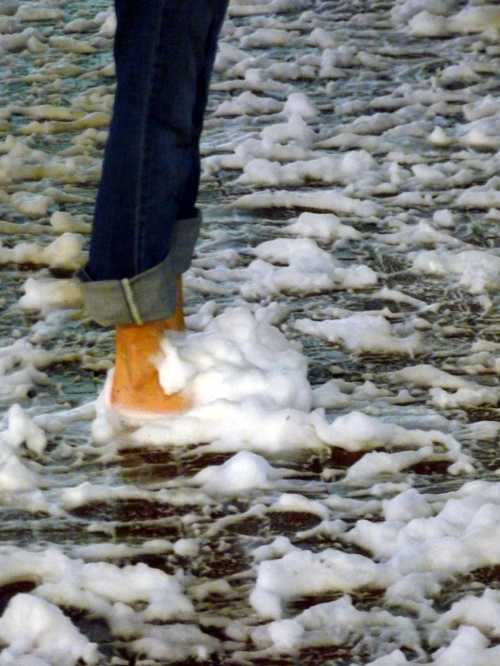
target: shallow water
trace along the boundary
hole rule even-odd
[[[56,546],[69,556],[80,557],[78,546],[105,543],[137,545],[137,553],[109,559],[118,566],[142,562],[171,575],[181,568],[190,580],[185,592],[196,608],[191,622],[219,641],[217,648],[202,664],[361,664],[389,653],[395,645],[374,645],[352,637],[340,646],[307,647],[292,654],[259,654],[249,638],[236,640],[226,633],[230,619],[250,628],[265,623],[248,602],[257,575],[251,551],[281,535],[299,547],[316,553],[331,547],[347,552],[364,552],[341,538],[306,532],[322,521],[315,513],[269,509],[284,491],[321,501],[335,494],[371,501],[371,488],[353,488],[342,482],[346,470],[362,456],[338,448],[273,457],[272,464],[292,472],[284,485],[225,499],[198,497],[187,481],[185,496],[160,500],[155,492],[167,483],[230,459],[230,453],[202,454],[194,447],[154,449],[138,448],[108,455],[108,449],[91,445],[90,420],[75,420],[50,437],[44,456],[30,455],[47,503],[61,507],[61,491],[88,482],[102,489],[101,497],[74,508],[53,512],[24,506],[17,496],[4,493],[0,501],[1,553],[13,546],[36,552]],[[338,216],[363,234],[363,239],[341,243],[333,251],[344,266],[363,262],[379,274],[379,287],[298,295],[285,292],[267,298],[288,306],[289,314],[279,326],[288,338],[301,340],[309,363],[309,379],[315,387],[336,376],[359,386],[368,380],[396,395],[390,372],[423,362],[488,387],[499,387],[499,371],[467,361],[476,340],[500,343],[499,289],[473,294],[452,275],[431,276],[413,271],[409,253],[435,247],[390,244],[375,235],[396,231],[391,222],[404,212],[406,224],[432,220],[434,211],[451,208],[455,221],[453,228],[440,228],[462,243],[461,249],[484,249],[499,257],[499,216],[487,215],[487,209],[456,207],[457,196],[468,187],[484,184],[499,171],[495,150],[431,145],[428,130],[381,137],[409,157],[406,169],[417,162],[439,167],[447,162],[460,163],[471,176],[465,188],[423,184],[407,179],[396,193],[358,192],[360,198],[377,203],[379,215],[367,218]],[[464,122],[463,105],[490,95],[498,99],[500,54],[497,39],[472,35],[435,38],[415,37],[395,28],[389,19],[393,2],[312,2],[274,18],[284,27],[299,31],[289,46],[248,49],[254,55],[285,63],[319,51],[304,42],[314,26],[331,31],[339,42],[369,54],[380,64],[372,69],[368,60],[339,67],[341,78],[286,81],[287,91],[270,95],[282,102],[290,92],[304,92],[317,104],[321,114],[308,122],[321,140],[336,135],[340,126],[381,111],[370,102],[406,83],[408,92],[433,90],[455,96],[442,110],[417,109],[415,117],[452,133]],[[327,413],[331,419],[355,408],[409,428],[432,429],[439,416],[474,460],[473,474],[450,476],[449,461],[425,460],[397,474],[382,476],[379,481],[403,482],[435,497],[453,492],[469,479],[497,480],[499,465],[498,441],[480,441],[470,436],[468,425],[481,421],[500,422],[498,402],[444,409],[430,403],[428,389],[407,385],[412,400],[402,405],[377,397]],[[99,71],[111,61],[111,39],[97,34],[98,26],[76,37],[95,44],[93,55],[65,54],[51,45],[44,53],[2,53],[5,72],[0,90],[0,106],[72,105],[76,97],[98,85],[113,93],[113,79]],[[77,309],[54,336],[39,343],[45,350],[57,349],[62,361],[49,364],[47,384],[36,384],[22,401],[1,395],[4,410],[17,401],[32,414],[44,414],[91,402],[104,383],[106,367],[94,367],[102,358],[112,364],[112,335],[84,320]],[[231,248],[239,254],[233,269],[249,265],[249,249],[274,238],[285,237],[284,223],[301,211],[282,208],[246,210],[230,207],[238,197],[259,189],[232,182],[242,172],[222,169],[203,182],[200,200],[206,214],[198,257]],[[436,307],[419,311],[424,344],[413,359],[392,353],[355,352],[299,332],[292,325],[297,318],[322,319],[331,305],[353,312],[390,308],[393,323],[408,323],[417,310],[413,304],[384,300],[377,292],[384,285]],[[88,170],[82,165],[75,183],[60,177],[29,178],[1,184],[8,195],[20,189],[41,192],[51,187],[74,200],[56,206],[90,222],[103,142],[92,140],[87,144]],[[50,274],[48,268],[9,264],[1,267],[4,304],[0,326],[0,347],[33,335],[33,327],[42,315],[16,308],[26,278]],[[203,143],[204,155],[218,154],[221,143],[237,142],[278,120],[263,115],[222,118],[212,113],[231,93],[213,90]],[[141,660],[124,637],[115,637],[103,619],[76,608],[62,608],[87,638],[98,644],[105,664],[168,663]],[[451,579],[432,600],[434,608],[442,612],[469,592],[479,595],[485,587],[500,589],[499,563]],[[52,3],[65,9],[65,20],[34,23],[42,43],[75,17],[92,18],[109,8],[109,2]],[[232,285],[222,282],[208,293],[192,279],[186,293],[188,314],[195,313],[206,300],[214,300],[221,309],[242,302]],[[19,234],[1,234],[6,248],[23,241],[51,242],[55,237],[53,228],[35,236],[21,232],[25,217],[4,200],[0,204],[0,219],[19,223]],[[49,132],[30,136],[29,145],[56,156],[72,145],[77,132]],[[141,545],[150,540],[196,539],[200,550],[193,556],[173,552],[141,553]],[[471,82],[439,79],[443,69],[470,57],[489,66]],[[31,592],[39,582],[38,572],[0,586],[0,612],[18,592]],[[291,599],[283,615],[292,618],[305,609],[343,596],[337,591]],[[363,588],[351,594],[358,611],[384,607],[383,591]],[[425,622],[414,621],[422,640],[422,655],[402,646],[409,663],[425,663],[434,650],[427,642]],[[221,579],[229,583],[231,591],[198,598],[193,591],[197,583]],[[232,17],[235,28],[246,34],[271,21],[272,17]],[[31,120],[17,111],[6,122],[2,133],[26,138],[22,128]],[[402,192],[433,193],[427,203],[402,205],[396,196]],[[347,510],[332,511],[329,519],[341,518],[353,526],[358,517]],[[373,152],[381,168],[392,161],[384,147]],[[316,192],[326,185],[313,182],[290,190]],[[195,262],[192,277],[206,277],[205,269]],[[102,109],[103,99],[85,104],[88,111]],[[363,517],[382,521],[381,507]],[[349,100],[357,103],[351,112],[341,112]],[[230,34],[223,40],[238,46],[239,40]],[[173,663],[200,663],[192,656]],[[218,71],[215,86],[227,77]],[[46,225],[47,215],[32,220]],[[304,9],[311,12],[297,24]],[[318,243],[329,251],[332,243]],[[454,3],[456,12],[466,3]]]

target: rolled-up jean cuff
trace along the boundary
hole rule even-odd
[[[118,280],[93,280],[83,268],[77,274],[81,282],[82,291],[86,314],[98,323],[104,326],[127,324],[137,324],[171,317],[176,310],[176,278],[190,267],[191,261],[201,222],[201,215],[198,211],[197,216],[191,219],[178,221],[175,225],[172,233],[170,250],[166,258],[159,264],[135,276]]]

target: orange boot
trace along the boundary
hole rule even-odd
[[[176,311],[172,317],[166,320],[151,321],[141,325],[129,324],[116,326],[116,352],[115,367],[111,392],[111,403],[118,408],[145,413],[164,414],[186,411],[190,406],[190,400],[180,393],[169,395],[165,394],[159,382],[158,372],[153,360],[160,350],[160,343],[166,330],[185,331],[182,303],[182,282],[179,276],[177,283],[177,304]]]

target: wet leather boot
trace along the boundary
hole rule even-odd
[[[114,408],[159,415],[185,411],[191,406],[187,396],[180,393],[168,395],[164,392],[159,382],[158,371],[154,363],[154,359],[160,351],[160,343],[167,330],[180,331],[185,330],[182,296],[182,280],[177,278],[177,300],[176,311],[170,319],[147,322],[141,325],[131,324],[116,326],[116,352],[115,367],[111,392],[111,403]]]

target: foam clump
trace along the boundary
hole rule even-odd
[[[58,20],[64,18],[64,11],[47,5],[42,5],[30,3],[23,3],[18,8],[14,17],[22,21],[37,21]]]
[[[270,28],[258,28],[251,34],[243,38],[241,44],[243,48],[262,48],[276,46],[286,46],[297,33],[291,33],[287,30]]]
[[[261,158],[252,160],[243,166],[243,175],[235,181],[240,184],[262,186],[299,186],[311,181],[327,184],[340,184],[349,185],[354,174],[358,180],[358,187],[374,187],[381,181],[374,159],[365,151],[351,151],[340,158],[330,157],[320,157],[316,159],[299,160],[283,165],[276,161]]]
[[[31,553],[19,548],[12,548],[0,554],[2,576],[0,582],[5,584],[22,579],[36,570],[39,585],[33,590],[33,594],[55,604],[85,609],[107,620],[116,635],[127,633],[126,626],[134,616],[138,634],[143,624],[160,620],[165,622],[175,619],[184,619],[193,613],[193,606],[184,593],[184,580],[182,575],[170,575],[142,563],[120,567],[104,562],[86,562],[68,557],[56,548],[50,548],[39,553]],[[129,606],[128,620],[116,611],[119,604]],[[142,609],[134,614],[132,607],[140,603]]]
[[[171,444],[180,445],[211,442],[219,450],[238,450],[248,448],[258,451],[272,451],[316,446],[320,444],[309,417],[312,400],[312,391],[307,378],[307,360],[293,342],[289,342],[279,330],[244,307],[230,309],[210,320],[204,331],[175,334],[169,333],[162,343],[162,354],[158,361],[160,382],[166,393],[182,391],[193,400],[194,406],[187,412],[164,417],[147,423],[138,419],[140,427],[132,434],[132,441],[157,445]],[[108,411],[104,392],[97,404],[97,417],[93,427],[94,438],[98,441],[106,441],[113,436],[113,415]]]
[[[456,664],[466,664],[469,666],[496,666],[500,660],[500,646],[490,647],[488,638],[482,634],[479,630],[474,627],[466,626],[460,626],[454,639],[448,647],[444,647],[437,651],[433,656],[432,666],[453,666]]]
[[[379,212],[379,205],[370,201],[348,196],[341,191],[333,189],[327,190],[322,189],[315,191],[297,191],[281,190],[254,192],[239,197],[232,205],[236,208],[248,209],[269,208],[293,208],[310,209],[320,211],[330,211],[337,214],[354,215],[363,218],[374,218]]]
[[[72,623],[57,606],[45,600],[30,594],[17,594],[9,603],[0,620],[0,640],[8,646],[0,655],[0,664],[42,664],[56,664],[60,666],[73,666],[82,662],[89,665],[98,663],[99,657],[96,644],[90,642]]]
[[[43,247],[35,243],[23,242],[17,244],[12,248],[3,247],[0,242],[0,264],[7,263],[46,265],[52,268],[58,268],[72,270],[79,268],[85,263],[85,256],[82,250],[84,238],[81,235],[69,232],[66,232],[48,245]]]
[[[385,474],[396,474],[409,467],[431,457],[432,451],[432,447],[425,447],[416,451],[405,451],[396,453],[378,452],[372,452],[364,455],[362,459],[350,467],[345,478],[345,482],[357,485],[366,485],[378,476]]]
[[[269,97],[260,97],[247,90],[237,97],[229,101],[222,102],[214,113],[215,116],[234,116],[249,115],[272,114],[282,111],[282,104],[274,99]]]
[[[241,282],[240,291],[245,298],[259,298],[284,292],[303,295],[322,292],[334,289],[362,289],[373,286],[378,282],[378,274],[365,264],[344,265],[333,257],[332,254],[321,249],[314,240],[305,238],[279,238],[262,243],[253,250],[257,258],[244,269],[234,269],[233,276]]]
[[[284,408],[289,407],[307,411],[311,404],[311,391],[307,378],[307,362],[303,355],[288,341],[278,329],[264,322],[258,322],[253,314],[246,308],[234,308],[213,319],[203,332],[175,338],[175,349],[166,337],[162,345],[164,357],[159,366],[160,383],[167,394],[187,390],[197,405],[205,405],[221,400],[236,402],[256,400],[266,404]]]
[[[498,590],[486,588],[481,596],[476,596],[468,595],[453,604],[450,609],[442,615],[440,617],[434,626],[431,635],[431,643],[435,645],[439,645],[448,631],[455,626],[466,625],[473,627],[488,635],[492,634],[497,635],[500,633],[500,596]]]
[[[400,426],[382,421],[378,419],[359,412],[353,412],[339,417],[330,425],[329,430],[332,444],[351,451],[365,450],[382,446],[389,448],[401,448],[409,445],[420,446],[428,444],[431,440],[432,433],[421,431],[410,431]]]
[[[417,364],[419,365],[409,366],[397,371],[392,372],[391,376],[393,380],[407,385],[408,384],[421,387],[435,387],[451,389],[458,389],[469,386],[470,382],[462,377],[448,373],[429,364]]]
[[[305,238],[309,237],[313,237],[325,242],[331,242],[340,239],[353,239],[357,240],[362,237],[361,233],[352,227],[341,223],[337,216],[330,214],[308,213],[302,213],[297,219],[286,227],[287,231]]]
[[[346,476],[348,482],[365,482],[384,472],[395,473],[432,455],[435,445],[446,448],[445,459],[455,461],[449,468],[449,473],[469,472],[473,469],[469,457],[462,452],[460,444],[452,435],[436,430],[411,430],[393,423],[388,423],[360,412],[354,411],[339,417],[331,423],[326,422],[322,410],[318,410],[311,415],[311,421],[315,424],[318,437],[325,443],[349,451],[370,451],[375,448],[393,449],[415,449],[415,452],[405,450],[399,453],[375,452],[366,455],[359,461],[350,467]]]
[[[299,116],[302,118],[314,118],[320,113],[313,101],[305,93],[291,93],[288,97],[287,101],[285,104],[283,111],[287,116]]]
[[[43,313],[47,313],[52,310],[64,308],[76,308],[82,306],[82,297],[81,288],[77,281],[70,279],[42,278],[28,278],[23,286],[25,293],[19,300],[18,304],[21,309],[30,310],[37,310]]]
[[[418,11],[413,10],[413,15],[408,22],[408,31],[412,34],[419,37],[434,37],[448,35],[456,33],[463,34],[481,33],[491,29],[500,29],[500,10],[495,4],[485,4],[481,6],[474,6],[468,5],[456,14],[452,14],[449,10],[453,3],[435,2],[415,3],[407,2],[406,6],[418,7]],[[399,8],[399,19],[403,14]],[[393,18],[397,17],[393,13]]]
[[[413,258],[413,267],[415,271],[443,277],[451,274],[459,278],[459,284],[473,294],[494,290],[500,288],[500,257],[484,250],[466,250],[458,253],[454,253],[444,250],[422,251],[415,254]]]
[[[12,447],[19,448],[23,443],[30,450],[40,455],[45,450],[47,443],[46,435],[43,431],[17,403],[10,408],[7,416],[8,422],[8,430],[3,435]]]
[[[0,395],[1,399],[18,400],[26,398],[30,390],[35,384],[48,384],[48,376],[39,370],[48,366],[57,358],[57,354],[36,347],[24,339],[20,339],[12,344],[0,348]]]
[[[250,596],[250,604],[263,617],[278,619],[282,616],[282,602],[304,595],[318,595],[332,590],[348,592],[362,587],[373,586],[380,583],[380,568],[369,559],[360,555],[350,554],[333,549],[326,549],[317,553],[305,550],[296,550],[279,559],[262,561],[258,566],[258,570],[256,584]]]
[[[52,199],[44,195],[28,192],[18,191],[12,195],[11,200],[15,208],[20,212],[30,217],[42,217],[46,215],[50,206],[52,203]]]
[[[184,592],[185,580],[181,572],[171,575],[142,563],[120,567],[105,562],[89,562],[69,558],[56,548],[50,548],[36,554],[19,548],[9,548],[0,553],[0,584],[7,584],[30,577],[36,572],[37,585],[31,594],[23,594],[15,596],[0,619],[0,641],[8,645],[0,657],[0,665],[24,663],[20,659],[40,659],[40,663],[61,666],[101,663],[95,646],[82,636],[57,606],[77,608],[107,622],[113,636],[136,639],[130,644],[133,651],[153,658],[182,661],[192,656],[204,660],[218,646],[218,641],[200,630],[197,626],[182,623],[193,615],[194,607]],[[168,542],[158,543],[151,542],[145,552],[165,552]],[[179,552],[196,552],[187,542],[180,545]],[[29,660],[26,665],[33,666]]]
[[[384,520],[358,520],[354,528],[340,535],[340,540],[357,546],[371,554],[372,558],[331,548],[316,552],[294,548],[290,543],[278,544],[280,548],[263,550],[258,559],[257,580],[250,597],[251,604],[262,617],[279,620],[282,616],[284,605],[292,599],[334,591],[349,592],[358,589],[384,591],[385,602],[393,606],[414,609],[428,598],[432,597],[456,576],[463,576],[480,567],[496,567],[499,561],[497,510],[500,499],[500,484],[475,481],[466,484],[443,504],[435,501],[432,495],[424,496],[413,489],[408,489],[383,503]],[[443,614],[431,631],[431,645],[442,646],[450,637],[450,630],[459,624],[469,625],[470,632],[460,628],[448,647],[440,647],[434,655],[433,664],[470,663],[465,658],[465,646],[470,643],[471,650],[478,650],[478,664],[497,662],[487,660],[494,655],[484,634],[497,633],[500,620],[500,599],[497,591],[485,591],[482,597],[467,597],[455,603],[449,611]],[[273,640],[268,628],[259,628],[258,643]],[[309,622],[306,626],[303,613],[293,619],[305,629],[322,628]],[[329,624],[335,609],[331,607],[319,617]],[[387,620],[397,623],[404,620],[387,614]],[[321,608],[319,604],[305,612],[312,615]],[[373,613],[365,618],[367,627],[375,619]],[[283,649],[284,643],[278,631],[277,640]],[[348,615],[348,627],[356,619]],[[297,631],[297,640],[303,640]]]
[[[349,595],[345,595],[335,601],[313,605],[293,619],[280,619],[254,629],[251,634],[253,642],[260,647],[266,647],[270,644],[280,652],[289,652],[305,648],[312,644],[316,647],[325,646],[341,646],[354,638],[359,641],[363,636],[371,636],[378,638],[379,645],[394,644],[396,641],[399,645],[418,647],[419,637],[412,624],[410,619],[396,616],[385,610],[374,609],[369,611],[363,611],[356,609]],[[387,666],[396,666],[398,661],[387,662]]]
[[[202,470],[194,477],[193,482],[201,485],[205,492],[217,494],[232,494],[237,495],[254,489],[270,487],[272,481],[279,475],[264,458],[251,452],[241,451],[234,456],[221,466],[211,466]]]
[[[403,224],[399,225],[399,231],[388,234],[374,234],[375,238],[381,242],[393,245],[397,245],[401,248],[409,246],[417,246],[458,245],[459,241],[452,236],[448,234],[435,229],[426,222],[422,221],[415,225],[409,225]],[[433,182],[437,181],[434,177]]]
[[[22,462],[18,453],[14,448],[9,446],[5,440],[0,439],[0,494],[5,495],[12,496],[13,494],[27,492],[35,490],[38,486],[38,476],[33,472]]]
[[[344,346],[351,351],[358,352],[393,353],[413,356],[421,347],[421,340],[418,332],[407,336],[398,335],[398,331],[384,316],[364,313],[357,313],[348,317],[333,320],[315,321],[307,319],[300,319],[295,322],[295,328],[302,333],[313,335]]]
[[[446,15],[450,10],[453,5],[453,0],[397,0],[391,11],[391,19],[395,25],[406,25],[411,18],[424,10],[432,13],[436,15]]]
[[[428,585],[423,578],[419,581],[414,577],[416,573],[428,573],[427,580],[437,582],[459,574],[464,575],[475,569],[486,566],[496,566],[500,561],[500,551],[498,545],[498,526],[496,518],[500,496],[500,484],[477,481],[472,481],[465,484],[441,507],[427,505],[421,502],[414,502],[414,496],[407,494],[402,498],[392,500],[385,508],[387,520],[377,523],[361,519],[346,537],[351,542],[367,550],[380,562],[385,562],[386,572],[393,582],[386,594],[392,601],[410,596],[414,598],[425,596]]]
[[[355,478],[365,480],[383,472],[395,473],[412,464],[435,455],[436,445],[441,451],[441,457],[452,462],[450,472],[471,471],[470,460],[462,453],[460,444],[452,435],[435,430],[412,430],[354,411],[329,422],[321,408],[311,412],[313,404],[320,405],[317,388],[314,393],[307,378],[307,361],[294,342],[290,342],[268,319],[261,310],[256,313],[245,307],[237,307],[211,318],[203,331],[182,333],[169,332],[162,342],[162,354],[157,359],[161,385],[167,394],[183,392],[194,405],[186,412],[148,418],[121,416],[107,406],[110,379],[96,406],[97,417],[93,424],[93,437],[98,444],[112,441],[123,426],[123,420],[134,428],[118,442],[120,447],[202,444],[206,450],[222,452],[247,450],[273,455],[278,452],[336,447],[352,451],[369,451],[375,448],[420,450],[373,456],[352,469],[350,481]],[[266,487],[280,475],[262,458],[246,452],[229,460],[220,467],[212,467],[198,474],[194,481],[210,493],[224,491],[231,493]],[[370,400],[381,394],[377,387],[368,383],[354,395],[359,401]],[[351,406],[344,393],[342,406]],[[334,402],[338,404],[339,390],[335,390]]]
[[[132,642],[129,646],[133,651],[142,656],[146,655],[150,659],[155,661],[145,663],[173,663],[183,661],[191,658],[200,663],[208,663],[210,656],[217,648],[219,644],[218,640],[202,632],[198,625],[177,623],[169,625],[149,626],[145,632],[145,636]]]
[[[253,0],[243,0],[230,3],[229,12],[229,16],[249,16],[265,14],[272,14],[284,12],[288,12],[304,4],[304,0],[271,0],[265,3],[252,1]]]
[[[29,467],[27,462],[22,460],[25,449],[37,455],[42,454],[47,445],[47,438],[45,433],[19,405],[12,405],[7,414],[7,429],[0,432],[0,494],[6,497],[11,497],[16,494],[29,492],[37,489],[40,482],[38,475]]]

